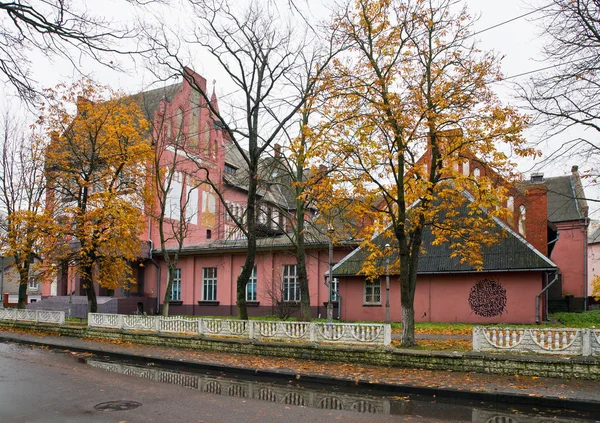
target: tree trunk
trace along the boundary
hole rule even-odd
[[[29,280],[29,266],[30,268],[29,260],[24,260],[26,261],[18,265],[19,277],[18,304],[17,307],[19,309],[25,309],[27,306],[27,288]]]
[[[19,285],[18,296],[18,303],[17,308],[20,309],[26,309],[27,305],[27,300],[26,296],[27,292],[27,283],[25,283],[25,285],[22,281]]]
[[[256,253],[256,238],[254,234],[249,234],[248,241],[248,247],[246,260],[241,272],[237,280],[237,298],[238,318],[241,320],[249,320],[247,309],[246,300],[246,287],[254,268],[255,257]]]
[[[163,301],[162,314],[162,316],[167,317],[169,316],[169,302],[170,301],[167,300]]]
[[[415,338],[414,306],[412,302],[406,302],[402,301],[402,347],[411,347],[416,345]]]
[[[92,266],[80,266],[80,275],[83,289],[86,291],[88,302],[88,313],[97,313],[98,308],[97,304],[97,300],[92,277]]]
[[[172,289],[174,276],[176,263],[172,265],[168,265],[168,282],[165,288],[163,299],[163,305],[162,314],[165,318],[169,316],[169,306],[171,298],[172,293]],[[160,280],[159,283],[160,285]]]
[[[301,296],[301,320],[307,322],[311,321],[312,319],[308,278],[306,268],[306,262],[304,246],[304,242],[298,242],[296,253],[297,263],[297,275],[300,286]]]
[[[256,135],[250,137],[250,156],[251,164],[249,168],[248,190],[246,216],[247,243],[248,242],[246,259],[241,272],[237,280],[237,300],[238,318],[241,320],[248,320],[248,316],[246,300],[246,287],[254,269],[257,243],[256,218],[258,214],[256,199],[258,185],[257,180],[258,176],[257,171],[258,156],[256,144]]]

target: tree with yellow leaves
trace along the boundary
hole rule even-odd
[[[8,113],[3,118],[1,123],[0,156],[0,242],[1,254],[5,257],[12,257],[19,277],[18,308],[26,308],[27,287],[30,280],[36,277],[33,263],[41,245],[38,230],[43,225],[44,175],[44,143],[34,132],[28,133],[18,119]]]
[[[501,104],[489,85],[501,78],[498,58],[492,54],[479,51],[470,37],[472,22],[466,10],[450,0],[358,0],[334,18],[333,26],[339,34],[339,42],[347,46],[347,54],[337,60],[326,80],[324,92],[329,99],[325,112],[327,124],[336,126],[338,142],[329,146],[345,157],[345,166],[337,178],[357,200],[354,206],[358,214],[370,218],[373,223],[365,228],[363,247],[371,253],[361,272],[369,278],[383,275],[385,257],[391,257],[390,269],[401,278],[402,342],[404,346],[414,345],[414,304],[419,256],[422,252],[424,231],[431,230],[436,244],[448,243],[454,256],[478,269],[482,264],[482,246],[495,243],[502,234],[489,230],[495,225],[493,217],[506,217],[509,212],[504,206],[508,190],[498,180],[509,181],[515,176],[510,156],[535,154],[525,144],[521,132],[528,118]],[[468,159],[482,162],[481,176],[459,170]],[[385,249],[372,241],[377,232],[389,240],[392,247]],[[461,208],[469,210],[465,215],[458,212]]]
[[[152,156],[151,148],[144,138],[148,129],[148,123],[132,98],[111,92],[106,96],[106,90],[95,86],[88,81],[81,81],[70,87],[61,86],[48,92],[49,103],[40,121],[46,128],[51,139],[46,154],[46,172],[48,183],[48,211],[53,221],[51,230],[55,235],[49,238],[44,251],[45,263],[67,262],[76,267],[83,287],[87,295],[89,312],[97,312],[97,305],[94,284],[111,289],[133,283],[128,263],[139,258],[141,250],[140,236],[144,228],[143,209],[148,202],[147,166]]]

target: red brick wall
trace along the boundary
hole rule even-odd
[[[547,215],[547,187],[544,185],[535,185],[526,188],[526,202],[525,237],[538,251],[547,256],[548,252]]]

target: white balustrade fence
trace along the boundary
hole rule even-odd
[[[60,311],[33,310],[9,308],[0,309],[0,320],[6,320],[23,321],[39,323],[45,323],[64,324],[65,320],[65,312]]]
[[[231,337],[245,339],[254,339],[288,341],[292,340],[316,343],[375,345],[389,346],[391,341],[391,326],[387,324],[320,323],[273,321],[249,321],[218,319],[185,317],[140,316],[134,316],[110,314],[90,313],[88,317],[88,326],[115,329],[135,330],[165,333],[178,333],[192,335],[201,335],[209,337]]]
[[[473,351],[492,352],[532,353],[539,354],[591,356],[600,356],[600,330],[568,328],[493,328],[473,327]]]

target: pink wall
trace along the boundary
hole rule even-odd
[[[542,272],[481,273],[446,275],[419,275],[415,297],[415,320],[419,322],[499,323],[535,323],[535,298],[542,288]],[[385,319],[385,278],[382,279],[381,306],[364,306],[364,277],[342,278],[341,284],[342,306],[342,319],[347,320],[381,321]],[[486,278],[499,282],[506,291],[506,307],[501,315],[494,317],[481,317],[473,312],[468,301],[471,289],[477,282]],[[400,290],[397,278],[390,278],[390,312],[392,321],[401,321]]]
[[[182,306],[170,308],[176,314],[236,314],[236,290],[237,277],[244,263],[246,257],[244,252],[233,253],[193,255],[180,257],[177,267],[181,269],[182,283],[181,294]],[[281,280],[284,265],[295,264],[296,260],[292,251],[273,250],[259,252],[256,259],[257,275],[257,299],[261,307],[271,307],[272,300],[268,291],[273,289],[275,283]],[[313,314],[325,314],[325,308],[324,304],[328,298],[328,291],[324,284],[324,275],[328,268],[328,250],[325,248],[320,250],[312,249],[307,250],[307,269]],[[207,267],[217,267],[217,296],[218,306],[198,305],[198,301],[202,300],[202,288],[203,270]],[[149,263],[145,268],[144,295],[150,297],[157,295],[157,268]],[[166,266],[159,257],[155,257],[161,267],[160,303],[162,303],[168,275]],[[350,252],[350,249],[336,248],[334,252],[334,262],[339,261]]]
[[[588,247],[588,296],[592,296],[593,292],[593,288],[592,283],[595,277],[600,275],[600,243],[596,243],[594,244],[589,244]]]
[[[559,268],[562,275],[562,287],[563,295],[573,295],[576,297],[584,297],[584,285],[588,282],[584,280],[584,268],[587,258],[587,254],[585,251],[585,239],[587,235],[583,222],[563,222],[556,224],[559,234],[559,239],[556,244],[550,258]]]

